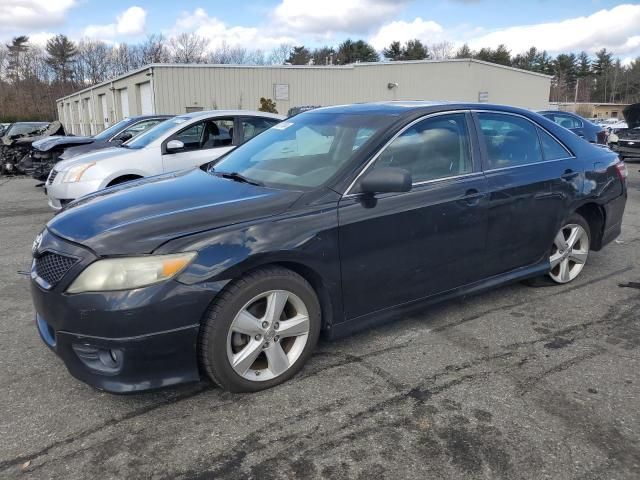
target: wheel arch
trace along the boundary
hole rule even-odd
[[[602,249],[602,242],[606,220],[606,214],[604,208],[600,205],[594,202],[590,202],[581,206],[573,212],[576,213],[583,217],[589,226],[591,236],[590,249],[596,251]]]
[[[128,173],[130,174],[126,174],[120,175],[112,179],[107,183],[106,187],[108,187],[116,185],[128,181],[140,179],[145,177],[143,175],[132,173]]]

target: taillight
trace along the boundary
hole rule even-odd
[[[628,177],[628,172],[626,164],[622,161],[618,161],[615,165],[617,173],[620,179],[623,181]]]

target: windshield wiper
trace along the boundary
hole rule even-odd
[[[210,172],[221,177],[244,183],[257,186],[264,186],[264,184],[260,182],[253,180],[249,179],[241,174],[237,172],[218,172],[211,168]]]

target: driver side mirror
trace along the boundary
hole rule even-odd
[[[133,138],[133,135],[129,132],[123,132],[114,139],[116,141],[123,143]]]
[[[166,151],[170,153],[174,153],[183,149],[184,149],[184,144],[182,141],[173,139],[175,140],[170,140],[166,145]]]
[[[363,177],[360,181],[360,192],[370,194],[380,193],[407,192],[411,190],[412,186],[412,178],[410,172],[404,169],[392,167],[383,167],[374,169]]]

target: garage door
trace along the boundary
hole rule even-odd
[[[99,95],[102,110],[103,124],[103,129],[107,129],[110,125],[109,118],[109,113],[108,111],[106,95],[102,94],[103,95]]]
[[[147,82],[140,84],[140,88],[141,112],[142,115],[154,114],[150,82]]]
[[[128,118],[129,116],[129,108],[128,93],[126,88],[124,89],[120,89],[120,94],[121,108],[122,118]]]

